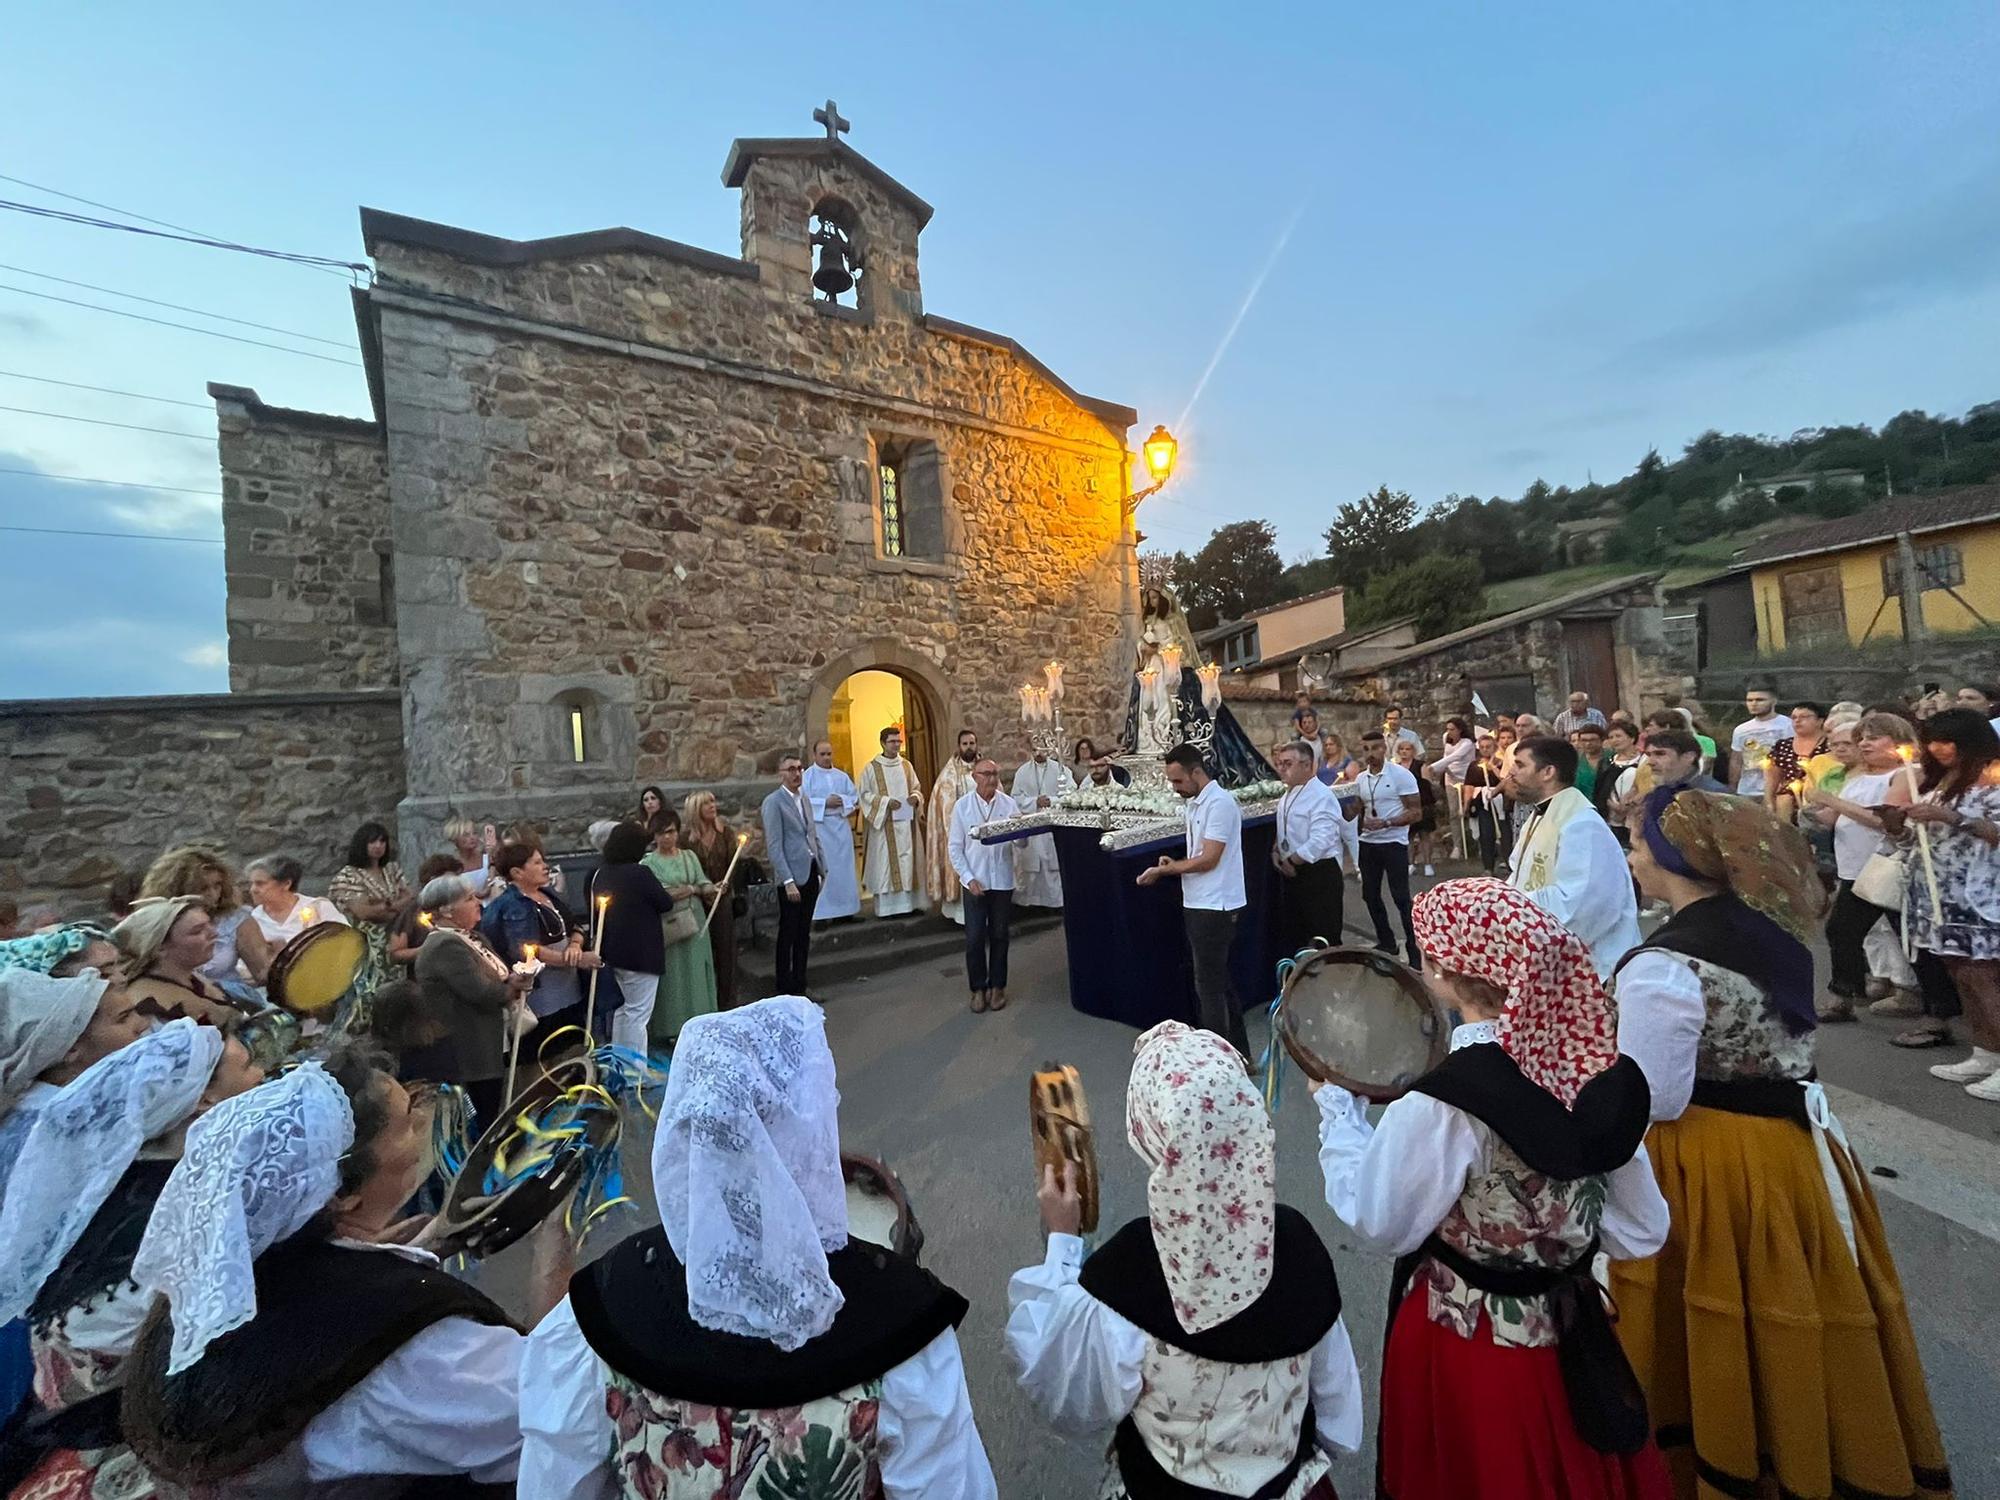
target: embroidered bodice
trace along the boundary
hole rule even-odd
[[[1802,1079],[1810,1075],[1814,1066],[1813,1034],[1789,1035],[1774,1011],[1765,990],[1743,974],[1708,961],[1683,954],[1675,954],[1695,974],[1701,986],[1706,1018],[1697,1048],[1696,1077],[1701,1080],[1727,1081],[1766,1077]]]
[[[1310,1352],[1266,1363],[1238,1365],[1203,1358],[1150,1338],[1142,1366],[1142,1391],[1130,1417],[1156,1461],[1177,1480],[1228,1494],[1254,1494],[1296,1455],[1310,1395]],[[1304,1495],[1329,1469],[1325,1456],[1316,1449],[1284,1492],[1286,1498]],[[1099,1494],[1099,1500],[1115,1500],[1127,1494],[1114,1462]]]

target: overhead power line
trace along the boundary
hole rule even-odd
[[[49,473],[37,470],[18,468],[0,468],[0,474],[94,485],[132,488],[221,499],[221,491],[197,489],[91,477]]]
[[[167,327],[323,361],[361,369],[360,362],[215,330],[153,317],[148,315],[0,283],[0,290],[87,309]]]
[[[369,274],[371,268],[363,263],[275,250],[201,235],[182,234],[159,229],[151,229],[38,205],[0,199],[0,209],[82,226],[111,230],[241,253],[299,265],[333,267],[359,275]]]
[[[218,538],[149,533],[101,531],[97,530],[0,525],[0,532],[45,535],[172,542],[222,546],[225,539]]]
[[[8,370],[0,370],[0,378],[15,379],[127,398],[170,404],[207,411],[213,410],[212,404],[138,393]]]
[[[0,411],[89,424],[140,432],[174,436],[206,443],[216,441],[212,435],[190,433],[179,430],[132,424],[84,416],[0,404]]]
[[[0,179],[31,190],[103,210],[121,217],[135,220],[206,239],[217,238],[200,229],[155,218],[113,205],[1,173]],[[346,272],[344,267],[322,266],[314,268],[345,276]]]
[[[15,265],[0,263],[0,269],[160,307],[345,349],[352,348],[352,340],[344,341],[238,318],[67,278]]]

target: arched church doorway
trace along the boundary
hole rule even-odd
[[[894,671],[870,667],[846,676],[833,690],[827,713],[826,737],[833,742],[835,763],[859,782],[863,768],[879,753],[880,732],[892,724],[904,730],[905,750],[925,788],[930,787],[940,762],[937,715],[925,687]]]

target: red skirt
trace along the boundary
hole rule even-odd
[[[1407,1295],[1396,1313],[1385,1353],[1379,1444],[1382,1500],[1671,1500],[1672,1488],[1662,1457],[1652,1442],[1630,1457],[1601,1453],[1586,1444],[1575,1431],[1555,1349],[1496,1346],[1483,1314],[1475,1338],[1468,1339],[1427,1317],[1427,1291],[1419,1284]]]

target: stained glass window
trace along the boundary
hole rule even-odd
[[[882,551],[887,558],[904,556],[904,533],[900,475],[898,465],[885,461],[878,466],[881,521]]]

